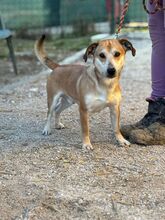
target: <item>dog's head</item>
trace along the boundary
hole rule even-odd
[[[136,52],[136,51],[132,44],[126,39],[118,39],[120,40],[113,39],[109,39],[107,40],[103,40],[97,43],[92,43],[87,49],[83,57],[85,61],[86,62],[89,56],[92,55],[93,57],[93,62],[95,66],[98,71],[103,77],[112,78],[117,77],[120,73],[122,69],[124,64],[124,60],[126,52],[130,50],[131,51],[133,56],[135,56]]]

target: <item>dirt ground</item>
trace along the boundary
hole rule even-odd
[[[45,86],[46,82],[47,71],[43,71],[41,66],[34,60],[24,59],[24,63],[19,62],[19,68],[23,63],[23,69],[34,72],[30,75],[15,77],[11,70],[11,66],[10,62],[4,60],[0,62],[1,75],[0,102],[0,220],[28,220],[75,219],[126,220],[165,220],[165,153],[164,146],[145,146],[131,145],[131,147],[118,147],[115,141],[111,127],[108,108],[98,114],[92,115],[90,119],[91,139],[95,151],[89,152],[81,150],[80,126],[78,110],[76,105],[65,111],[62,115],[62,121],[65,125],[67,129],[59,130],[53,130],[52,135],[45,137],[41,135],[42,130],[44,126],[47,111]],[[122,76],[121,82],[123,94],[123,100],[121,110],[121,124],[133,123],[143,116],[147,108],[147,104],[144,99],[150,94],[150,62],[151,44],[149,39],[142,36],[131,40],[137,50],[137,55],[134,59],[129,52],[126,59],[126,64]],[[4,74],[8,73],[8,77],[4,81]]]

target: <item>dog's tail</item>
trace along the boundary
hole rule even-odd
[[[59,64],[54,62],[50,59],[48,58],[44,48],[44,41],[46,36],[44,35],[42,35],[39,40],[37,40],[34,47],[35,53],[37,57],[43,65],[44,65],[53,70],[57,67],[60,66]]]

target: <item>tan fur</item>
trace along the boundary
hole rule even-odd
[[[79,107],[81,126],[83,143],[83,147],[87,149],[93,149],[90,141],[89,134],[88,115],[89,113],[98,112],[108,106],[111,110],[111,118],[112,124],[116,138],[121,145],[129,145],[128,141],[124,139],[120,132],[119,124],[120,118],[120,110],[121,92],[119,82],[120,76],[124,63],[125,54],[127,50],[131,50],[133,55],[135,55],[135,50],[130,42],[125,39],[119,40],[105,40],[92,44],[88,47],[84,56],[85,62],[89,56],[93,56],[93,64],[88,66],[84,65],[59,65],[48,58],[43,47],[44,37],[43,35],[35,45],[35,51],[37,56],[42,63],[52,69],[52,73],[48,76],[47,85],[48,114],[47,122],[43,132],[46,135],[51,133],[50,121],[54,111],[55,113],[55,126],[59,129],[65,127],[60,122],[59,118],[61,112],[72,104],[77,103]],[[115,69],[115,75],[111,76],[113,73],[111,68]],[[100,57],[102,52],[104,54],[105,58]],[[116,52],[120,53],[120,56],[115,56]]]

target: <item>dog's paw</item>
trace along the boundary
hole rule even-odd
[[[122,140],[118,140],[119,144],[119,145],[124,146],[130,146],[132,144],[130,142],[123,138]]]
[[[93,147],[91,143],[87,143],[89,144],[83,144],[82,148],[85,150],[93,150]]]
[[[51,134],[51,129],[47,127],[45,127],[42,133],[42,135],[45,135],[46,136]]]
[[[66,127],[61,123],[57,123],[59,124],[55,124],[55,128],[58,129],[64,129]]]

